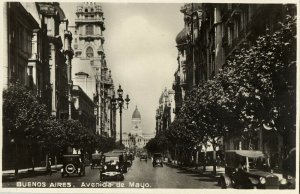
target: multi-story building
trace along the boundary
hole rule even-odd
[[[74,39],[72,43],[74,50],[74,58],[72,68],[72,79],[74,84],[80,86],[87,95],[97,103],[95,112],[97,113],[95,133],[106,136],[115,137],[115,129],[116,114],[111,105],[111,98],[114,93],[113,81],[110,70],[107,67],[104,50],[103,49],[104,40],[103,31],[105,30],[103,13],[101,5],[98,3],[82,3],[77,6],[75,24],[72,28]]]
[[[96,115],[94,114],[94,110],[96,106],[96,105],[93,100],[89,98],[85,92],[78,86],[77,85],[73,85],[72,90],[72,96],[74,104],[74,108],[75,108],[72,113],[72,118],[80,121],[84,127],[88,129],[92,134],[95,133],[94,128],[95,130],[96,120]]]
[[[175,111],[178,115],[186,93],[194,86],[209,79],[213,79],[228,59],[237,51],[242,47],[246,47],[250,48],[258,36],[265,34],[266,31],[273,33],[278,26],[278,22],[282,21],[286,13],[290,13],[292,15],[296,15],[296,6],[292,5],[267,4],[235,4],[189,3],[183,6],[180,11],[184,14],[184,19],[185,25],[182,31],[177,35],[176,40],[178,52],[178,68],[174,75],[175,77],[173,88],[175,92],[175,102],[176,106]],[[283,144],[282,139],[266,130],[260,129],[257,135],[257,140],[253,145],[253,149],[261,150],[272,155],[278,155]],[[241,141],[240,137],[232,137],[225,141],[225,149],[241,149],[250,142],[245,141]],[[291,143],[290,148],[296,143],[293,137]]]
[[[29,86],[30,79],[27,73],[28,69],[30,70],[32,68],[28,68],[28,61],[33,55],[32,50],[32,37],[34,33],[40,29],[40,25],[35,19],[25,8],[22,4],[18,2],[12,3],[4,3],[5,8],[4,9],[6,16],[4,19],[4,28],[3,30],[8,33],[4,33],[4,40],[7,41],[5,45],[4,62],[3,80],[2,78],[4,89],[13,82],[17,80],[21,83],[25,85]]]
[[[43,25],[47,25],[47,35],[49,43],[48,45],[49,51],[49,61],[50,79],[50,83],[52,90],[51,109],[52,115],[56,116],[59,120],[68,119],[69,117],[70,106],[71,101],[70,96],[70,89],[71,91],[70,81],[71,79],[70,74],[72,55],[71,43],[72,39],[72,35],[68,29],[68,22],[62,9],[60,8],[59,3],[37,3],[37,7],[43,22]]]
[[[156,111],[156,135],[158,135],[163,132],[167,129],[174,119],[175,115],[175,105],[174,94],[175,94],[173,90],[167,90],[167,88],[165,88],[165,89],[162,93],[159,99],[159,106]]]
[[[54,115],[58,120],[68,118],[69,112],[68,107],[71,101],[68,100],[68,83],[70,79],[68,73],[71,67],[72,53],[71,45],[72,35],[68,30],[68,22],[62,9],[60,8],[59,3],[25,2],[8,2],[4,4],[4,24],[3,32],[4,48],[3,75],[2,79],[3,85],[3,89],[17,81],[31,88],[46,106],[50,114]],[[20,146],[19,151],[20,155],[19,160],[23,161],[22,165],[27,166],[32,162],[28,160],[30,150],[25,146]],[[9,154],[11,148],[5,141],[3,150],[4,166],[13,164],[13,155]],[[40,160],[37,155],[36,160]],[[8,140],[6,137],[4,141]]]

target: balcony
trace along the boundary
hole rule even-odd
[[[83,40],[82,39],[87,41],[91,41],[99,39],[101,39],[103,44],[104,40],[104,36],[100,34],[93,34],[89,35],[87,34],[83,34],[79,36],[79,40]]]
[[[96,18],[98,17],[94,18],[89,18],[91,17],[87,18],[79,18],[75,19],[75,22],[78,23],[99,23],[103,24],[104,22],[103,18]]]

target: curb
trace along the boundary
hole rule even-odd
[[[214,175],[212,171],[205,171],[204,173],[202,169],[195,169],[195,167],[188,167],[182,166],[175,164],[170,163],[166,163],[167,166],[169,166],[182,169],[188,171],[190,171],[194,173],[198,173],[202,175],[205,175],[212,178],[218,179],[222,173],[223,172],[218,172],[215,174]]]
[[[29,170],[19,172],[17,178],[14,173],[7,173],[3,172],[2,175],[2,182],[6,182],[15,181],[23,178],[27,178],[42,175],[49,174],[46,169],[37,169],[34,171],[31,170],[33,169],[27,169]],[[58,165],[56,169],[56,167],[52,167],[51,169],[51,173],[55,173],[59,171],[61,167]]]

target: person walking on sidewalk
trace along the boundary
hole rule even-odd
[[[46,169],[48,175],[49,172],[50,177],[52,175],[51,164],[51,158],[49,158],[48,160],[47,167],[47,171]]]

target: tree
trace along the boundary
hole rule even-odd
[[[280,28],[272,35],[269,31],[264,35],[259,37],[254,45],[250,49],[246,48],[242,48],[240,52],[236,52],[235,56],[228,60],[225,66],[218,77],[228,98],[226,102],[230,110],[240,122],[242,126],[237,134],[241,134],[251,139],[257,131],[263,128],[269,130],[277,131],[280,134],[285,135],[295,130],[296,84],[296,17],[286,16],[285,22],[280,23]]]
[[[5,148],[11,147],[10,143],[14,144],[13,147],[15,158],[15,174],[18,174],[19,163],[18,162],[20,157],[21,157],[25,154],[19,149],[24,149],[28,148],[27,150],[31,151],[30,153],[31,157],[34,157],[37,143],[37,138],[41,135],[43,128],[43,121],[47,119],[48,116],[46,108],[39,100],[32,91],[28,89],[23,85],[17,82],[3,91],[3,135],[4,143],[6,144]],[[9,150],[3,149],[4,155],[9,153],[4,153]]]

